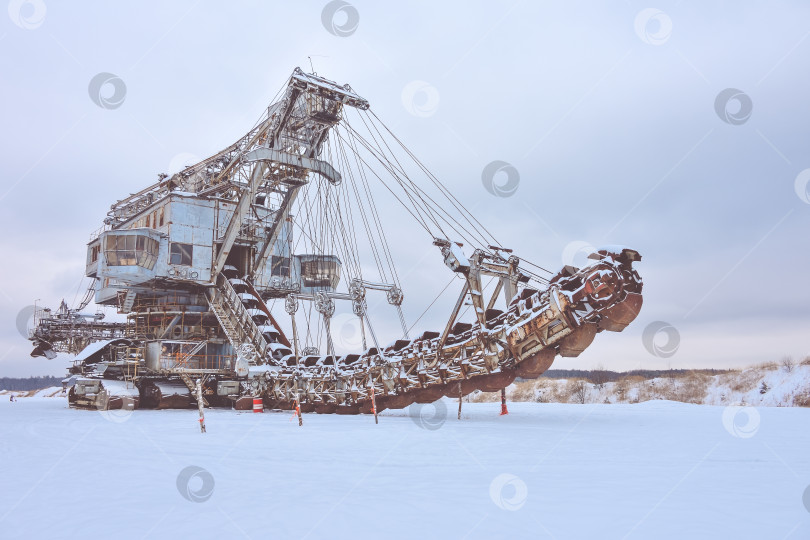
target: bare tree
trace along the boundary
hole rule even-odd
[[[587,399],[587,386],[585,382],[580,380],[575,383],[574,387],[573,396],[578,404],[585,404]]]
[[[615,392],[618,397],[619,401],[624,401],[626,398],[626,394],[628,390],[628,383],[627,379],[623,376],[616,384],[615,388]]]
[[[796,364],[794,360],[791,356],[784,356],[781,361],[781,364],[784,370],[789,373],[792,372]]]
[[[591,372],[589,378],[596,388],[601,389],[603,388],[605,383],[608,382],[608,374],[605,369],[601,363],[596,365]]]

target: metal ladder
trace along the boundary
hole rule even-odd
[[[130,313],[135,302],[136,294],[132,289],[129,289],[126,294],[121,306],[121,313]]]
[[[266,342],[233,288],[226,278],[221,274],[217,277],[216,286],[209,288],[207,295],[210,306],[234,350],[247,359],[251,365],[261,364],[268,356],[268,347]]]
[[[125,367],[123,371],[124,380],[127,384],[128,389],[130,384],[135,388],[134,382],[137,378],[139,365],[140,361],[143,357],[143,347],[127,347],[123,349],[123,359]],[[121,356],[119,352],[119,359]]]

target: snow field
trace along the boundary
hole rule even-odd
[[[630,405],[509,403],[509,416],[499,416],[499,403],[463,403],[463,420],[456,419],[457,403],[450,400],[409,410],[383,412],[377,426],[371,416],[305,415],[302,429],[289,413],[206,410],[207,434],[199,434],[196,410],[137,411],[116,415],[69,409],[64,398],[34,397],[0,403],[0,538],[82,537],[157,538],[422,538],[810,538],[810,510],[802,499],[810,481],[810,408],[718,407],[656,401]]]

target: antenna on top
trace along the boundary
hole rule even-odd
[[[314,76],[318,74],[315,72],[314,65],[312,59],[314,57],[329,58],[329,56],[325,55],[321,55],[315,54],[317,55],[313,55],[307,56],[307,57],[310,63],[311,68],[311,72]]]

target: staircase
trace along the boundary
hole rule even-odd
[[[186,373],[181,373],[180,376],[184,383],[190,390],[191,394],[196,400],[197,396],[196,384]],[[203,397],[201,397],[203,406],[209,406],[207,400]]]
[[[265,303],[261,296],[255,288],[250,280],[245,281],[249,288],[249,292],[255,297],[258,303],[258,308],[267,315],[271,324],[279,332],[279,342],[288,347],[293,348],[291,343],[284,333],[281,327],[278,323]]]
[[[125,314],[131,312],[136,298],[136,293],[132,289],[128,289],[121,306],[120,312]]]
[[[175,367],[185,367],[187,361],[191,358],[204,347],[207,345],[207,341],[201,341],[194,345],[193,348],[179,356],[176,362]]]
[[[251,365],[261,364],[268,356],[268,347],[266,342],[233,288],[223,274],[217,275],[216,286],[209,289],[207,295],[210,306],[234,350],[247,359]]]

